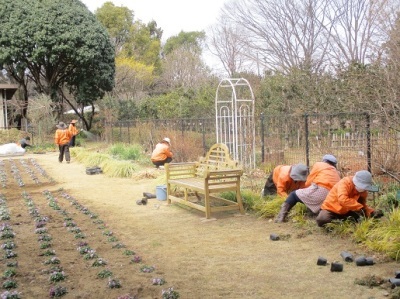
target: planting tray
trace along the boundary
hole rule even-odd
[[[101,168],[99,167],[89,167],[91,168],[86,168],[86,174],[91,175],[97,174],[101,174],[102,172]]]

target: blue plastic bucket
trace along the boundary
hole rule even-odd
[[[156,186],[156,198],[159,200],[166,200],[167,198],[167,186],[165,185],[158,185],[160,186]]]

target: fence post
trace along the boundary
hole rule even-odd
[[[265,161],[265,151],[264,134],[264,113],[261,113],[261,162],[264,163]]]
[[[207,151],[206,150],[205,132],[205,119],[203,119],[201,123],[202,127],[202,135],[203,151],[203,155],[205,156]]]
[[[113,124],[114,123],[110,122],[111,134],[110,138],[111,136],[111,144],[113,144],[114,140],[113,141],[114,136],[113,131]]]
[[[308,168],[310,166],[309,151],[309,136],[308,119],[308,114],[306,114],[304,115],[305,123],[305,133],[306,151],[306,164]]]
[[[122,137],[122,122],[118,122],[119,128],[119,142],[123,142]]]
[[[365,112],[366,128],[367,146],[367,163],[368,171],[372,173],[371,158],[371,137],[370,118],[370,114],[367,112]]]

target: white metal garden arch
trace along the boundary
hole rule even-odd
[[[254,95],[251,86],[247,80],[243,78],[230,78],[221,80],[217,89],[215,102],[216,118],[216,128],[217,142],[226,144],[228,147],[234,159],[241,162],[245,169],[255,168],[255,133],[254,110]]]

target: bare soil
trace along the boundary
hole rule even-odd
[[[63,298],[117,298],[127,294],[136,298],[162,298],[162,290],[172,287],[180,294],[180,298],[356,298],[386,298],[390,292],[387,286],[371,288],[356,284],[354,280],[374,276],[386,279],[393,276],[400,267],[397,263],[373,253],[349,240],[331,236],[322,230],[304,230],[291,223],[278,224],[249,214],[242,216],[229,212],[214,214],[216,221],[204,221],[204,214],[175,204],[169,205],[164,201],[150,198],[147,205],[137,205],[136,201],[142,198],[142,192],[156,193],[156,186],[164,183],[164,170],[147,169],[148,178],[140,180],[108,178],[105,174],[86,175],[85,166],[72,160],[70,164],[57,162],[57,153],[27,154],[23,156],[2,159],[4,172],[7,176],[6,186],[1,188],[10,214],[10,220],[0,222],[10,224],[15,233],[16,257],[12,258],[0,257],[0,269],[4,274],[10,261],[17,261],[15,281],[22,298],[49,298],[49,288],[57,284],[66,287],[68,292]],[[35,231],[35,220],[29,212],[26,196],[30,196],[40,214],[49,218],[46,227],[52,238],[52,247],[66,276],[66,280],[54,283],[49,280],[51,266],[43,263],[53,256],[42,256],[47,249],[40,249],[39,235]],[[363,255],[374,257],[376,265],[358,268],[354,263],[345,263],[339,254],[343,251],[351,252],[354,256]],[[98,255],[108,262],[105,267],[93,267],[93,259],[86,260],[78,250],[79,243],[85,241]],[[111,270],[113,279],[120,281],[121,288],[108,288],[108,278],[99,278],[98,273],[105,269]],[[85,239],[77,239],[65,225],[67,219],[72,219],[85,235]],[[25,185],[21,187],[13,177],[11,166],[13,160]],[[337,260],[345,265],[343,272],[331,272],[329,264]],[[40,182],[35,182],[19,160],[24,160]],[[328,258],[328,266],[317,266],[318,257]],[[163,278],[167,283],[160,286],[151,284],[154,278]],[[49,197],[55,199],[61,210],[56,210],[49,205]],[[44,177],[32,163],[32,158],[49,176]],[[141,271],[142,266],[154,267],[154,272],[146,273]],[[278,241],[269,240],[272,232],[283,237]],[[140,263],[131,262],[134,257],[142,259]],[[132,251],[135,255],[126,255],[127,250]]]

